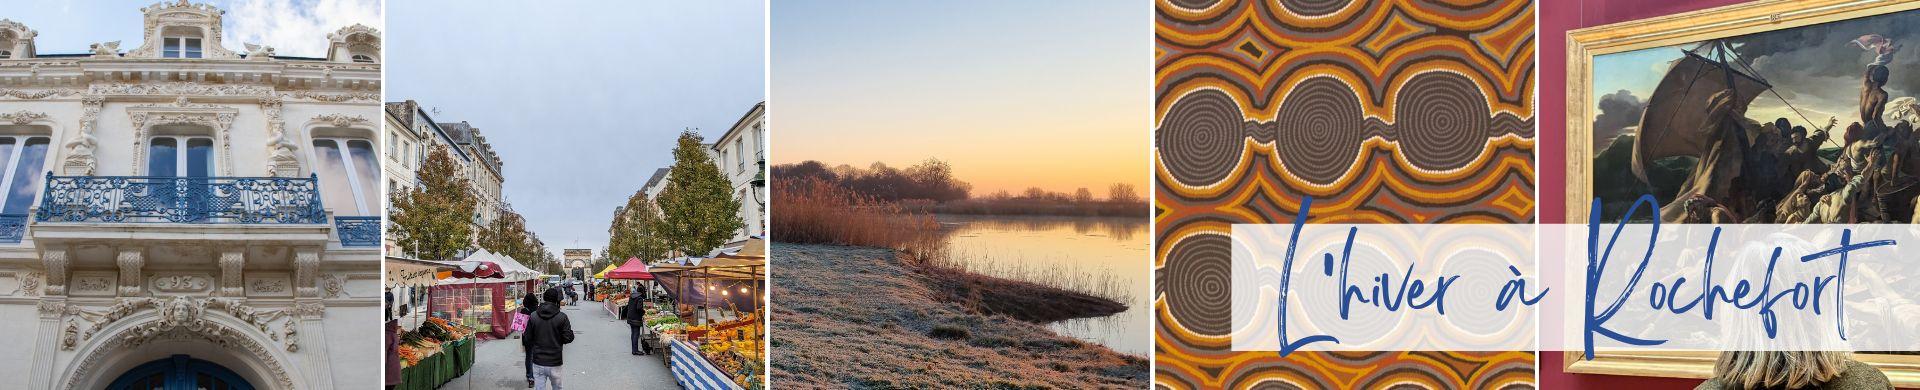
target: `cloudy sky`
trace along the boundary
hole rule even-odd
[[[764,9],[761,1],[663,2],[571,2],[534,6],[508,1],[406,1],[388,3],[393,25],[386,35],[386,100],[412,100],[437,111],[436,121],[466,121],[479,128],[505,161],[505,196],[558,257],[561,248],[603,248],[612,210],[640,188],[655,169],[671,164],[671,145],[683,128],[696,128],[710,140],[719,136],[765,96]]]
[[[1849,42],[1866,34],[1880,34],[1906,46],[1895,55],[1889,83],[1885,88],[1891,97],[1914,96],[1920,89],[1920,39],[1920,11],[1904,12],[1730,38],[1739,55],[1748,61],[1761,77],[1771,83],[1780,97],[1764,93],[1751,104],[1748,116],[1765,123],[1784,116],[1796,125],[1806,125],[1800,114],[1822,126],[1829,116],[1838,117],[1840,127],[1858,121],[1858,104],[1863,72],[1873,55]],[[1681,48],[1693,48],[1695,43],[1601,56],[1595,59],[1594,101],[1604,117],[1610,102],[1636,101],[1643,105],[1673,60],[1682,57]],[[1797,115],[1782,101],[1782,97],[1800,111]]]
[[[327,45],[326,34],[357,23],[385,31],[379,0],[215,0],[204,1],[226,10],[224,44],[230,50],[244,52],[244,43],[262,43],[275,48],[278,55],[324,57]],[[156,0],[85,1],[79,0],[10,2],[0,13],[39,32],[36,42],[38,52],[49,54],[86,53],[91,43],[121,40],[121,51],[130,51],[139,47],[142,39],[143,15],[139,9],[154,4]]]

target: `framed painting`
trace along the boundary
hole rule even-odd
[[[1614,222],[1652,218],[1681,223],[1911,223],[1920,208],[1920,185],[1864,184],[1845,190],[1877,195],[1822,200],[1870,170],[1920,173],[1920,163],[1862,157],[1848,150],[1864,142],[1913,145],[1913,124],[1920,124],[1920,90],[1920,68],[1920,46],[1902,51],[1906,43],[1920,44],[1920,2],[1840,0],[1767,0],[1575,30],[1568,33],[1565,223]],[[1567,351],[1564,369],[1572,373],[1689,378],[1710,377],[1717,352],[1647,351],[1603,351],[1586,361],[1580,351]],[[1877,366],[1899,387],[1920,387],[1920,355],[1861,352],[1854,358]],[[1642,195],[1653,195],[1662,206],[1658,213],[1625,215],[1626,207]]]

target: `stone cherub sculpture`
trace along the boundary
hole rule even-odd
[[[247,57],[250,60],[266,60],[275,54],[275,49],[271,46],[252,44],[254,43],[246,43],[244,45],[248,52]]]
[[[95,57],[110,57],[117,56],[120,43],[120,41],[110,41],[112,42],[95,43],[90,45],[90,49]]]

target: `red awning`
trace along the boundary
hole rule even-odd
[[[494,263],[488,262],[460,262],[458,268],[448,272],[447,277],[451,277],[464,279],[477,278],[500,278],[504,276],[500,266]]]
[[[607,278],[612,279],[627,279],[650,280],[654,280],[654,275],[648,271],[647,265],[642,261],[636,258],[630,258],[626,263],[613,270],[606,273]]]

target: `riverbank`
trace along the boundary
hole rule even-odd
[[[1037,284],[991,277],[951,269],[919,267],[890,249],[864,247],[775,243],[772,257],[780,262],[773,278],[774,312],[772,379],[783,387],[876,389],[895,388],[1145,388],[1149,371],[1146,360],[1053,332],[1043,323],[1059,319],[1107,315],[1125,310],[1125,305],[1112,300]]]

